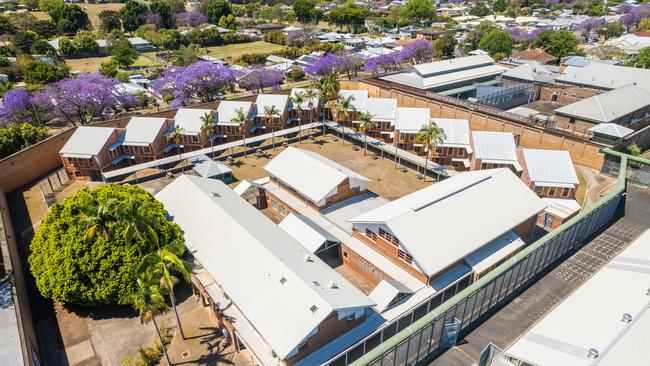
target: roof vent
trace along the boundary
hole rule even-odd
[[[599,353],[597,349],[593,348],[591,348],[588,353],[587,357],[591,359],[597,359],[599,357]]]
[[[650,288],[648,288],[646,294],[648,296],[650,296]]]
[[[218,198],[222,197],[218,194],[219,193],[213,192],[211,193],[213,197]]]
[[[327,285],[328,288],[333,289],[337,289],[338,287],[338,286],[334,281],[330,280]]]
[[[315,313],[318,309],[319,308],[315,305],[313,305],[310,307],[310,311],[313,313]]]
[[[310,255],[308,254],[306,254],[303,258],[305,262],[311,262],[313,261]]]
[[[283,277],[278,281],[282,284],[285,284],[287,281],[288,280],[284,277]]]
[[[624,313],[622,317],[621,321],[625,323],[630,323],[632,320],[632,315],[628,313]]]

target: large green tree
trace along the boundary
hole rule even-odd
[[[127,0],[124,6],[120,11],[120,14],[124,31],[128,32],[132,32],[138,29],[143,23],[142,16],[147,10],[147,6],[137,1],[133,0]]]
[[[650,69],[650,47],[646,47],[646,48],[641,49],[639,53],[635,56],[628,62],[628,66],[643,68]]]
[[[24,75],[24,80],[26,84],[34,86],[35,85],[43,85],[56,82],[69,77],[69,67],[64,63],[51,63],[35,60],[29,62],[25,68]]]
[[[435,10],[432,2],[428,0],[407,0],[404,6],[401,8],[402,16],[414,20],[418,22],[423,22],[428,21],[435,18]]]
[[[100,31],[107,33],[110,33],[114,29],[121,30],[121,17],[119,11],[107,9],[103,9],[98,15],[100,22]]]
[[[452,31],[446,31],[441,37],[434,42],[435,51],[437,57],[444,58],[451,58],[454,54],[457,43],[455,37],[455,33]]]
[[[539,32],[537,37],[532,41],[532,46],[542,48],[547,52],[559,58],[562,58],[571,55],[580,54],[583,52],[579,47],[580,42],[578,40],[572,33],[566,30],[545,30]]]
[[[477,49],[480,41],[483,37],[492,31],[499,28],[493,23],[488,21],[484,21],[478,25],[475,29],[468,33],[465,42],[465,51],[468,52]]]
[[[208,19],[211,23],[217,24],[222,16],[226,16],[232,13],[232,10],[230,4],[227,0],[210,0],[206,6],[206,15]]]
[[[28,123],[23,123],[17,124],[11,123],[5,127],[0,127],[0,158],[3,158],[21,150],[42,140],[48,137],[49,133],[45,127],[40,127],[34,126]]]
[[[313,18],[316,1],[314,0],[294,0],[292,7],[294,12],[296,16],[299,21],[304,23],[309,22]]]
[[[111,51],[112,59],[114,61],[120,66],[124,68],[128,67],[134,63],[137,59],[139,57],[139,53],[134,49],[127,39],[122,38],[116,44]]]
[[[334,24],[342,28],[342,27],[346,26],[350,30],[354,30],[365,23],[365,19],[367,15],[367,9],[359,7],[348,2],[345,6],[339,6],[331,10],[328,16],[329,21]]]
[[[499,54],[510,55],[512,48],[512,40],[510,36],[505,32],[499,29],[495,29],[483,37],[481,39],[478,45],[479,49],[483,50],[487,52],[492,56]]]
[[[152,195],[136,186],[108,184],[95,189],[84,188],[76,194],[53,206],[42,222],[31,243],[29,261],[31,271],[35,278],[37,287],[43,296],[61,302],[90,306],[114,304],[137,289],[137,269],[145,257],[167,244],[182,239],[182,231],[177,225],[167,220],[165,208]]]
[[[57,26],[58,32],[69,35],[73,35],[78,31],[82,29],[86,29],[90,27],[90,22],[87,14],[79,5],[73,4],[66,4],[58,6],[49,12],[49,14],[53,21]]]

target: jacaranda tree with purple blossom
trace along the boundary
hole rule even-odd
[[[257,65],[253,70],[239,80],[238,83],[240,87],[253,92],[257,94],[264,91],[265,88],[269,88],[278,89],[284,80],[284,74],[282,70],[276,69],[268,69]]]
[[[400,62],[399,54],[395,53],[391,54],[384,54],[367,60],[364,67],[364,71],[375,73],[376,74],[389,72],[387,71],[396,69]]]
[[[333,75],[337,75],[340,71],[340,57],[333,53],[327,53],[321,58],[316,62],[310,65],[305,68],[305,72],[309,75],[317,77],[321,77]]]
[[[180,23],[189,27],[195,28],[202,24],[208,23],[208,19],[202,13],[198,12],[182,12],[178,16]]]
[[[93,119],[102,118],[112,113],[138,105],[137,97],[125,93],[118,88],[120,82],[113,78],[109,78],[96,73],[85,73],[73,78],[64,79],[58,82],[46,85],[43,91],[34,94],[33,99],[34,104],[47,112],[48,118],[59,119],[74,125],[84,125],[90,123]]]
[[[185,67],[178,67],[166,70],[161,77],[154,82],[154,92],[162,96],[170,95],[174,98],[170,104],[174,107],[182,106],[198,102],[202,103],[209,102],[216,100],[217,96],[228,88],[232,88],[235,82],[235,72],[222,65],[216,65],[209,62],[201,61]]]
[[[518,42],[524,41],[530,39],[530,33],[527,32],[518,27],[506,27],[505,30],[511,38],[513,41]]]
[[[400,52],[400,60],[403,62],[409,62],[415,64],[429,62],[433,59],[434,49],[432,43],[425,39],[419,39],[405,45]]]
[[[627,3],[623,3],[618,6],[617,11],[618,14],[626,14],[630,12],[632,8],[632,6],[631,5]]]
[[[647,4],[631,8],[628,13],[621,16],[618,21],[626,26],[626,28],[628,31],[633,27],[637,25],[642,19],[646,18],[650,18],[650,5]]]
[[[2,105],[0,107],[0,123],[4,124],[15,123],[24,123],[39,124],[43,123],[43,112],[40,107],[35,104],[33,99],[29,92],[24,89],[16,89],[6,93],[2,101]]]
[[[580,23],[579,27],[585,39],[589,36],[589,34],[593,32],[604,24],[605,24],[605,19],[601,17],[590,17]]]

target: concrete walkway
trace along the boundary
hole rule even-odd
[[[466,366],[478,361],[479,354],[490,341],[503,350],[508,347],[593,274],[621,251],[650,226],[650,190],[634,187],[628,184],[628,196],[626,200],[626,213],[623,217],[536,283],[508,304],[459,342],[457,346],[447,351],[430,364],[438,366]]]

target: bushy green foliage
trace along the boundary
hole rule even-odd
[[[276,31],[267,32],[269,33],[265,34],[263,38],[265,42],[282,45],[286,44],[287,38],[287,36],[280,30],[274,30]]]
[[[0,127],[0,158],[3,158],[34,144],[48,137],[49,133],[45,127],[38,127],[27,123],[15,124],[12,123],[5,127]]]
[[[537,37],[532,42],[532,46],[543,48],[548,53],[559,58],[561,58],[572,55],[577,55],[582,54],[582,50],[579,47],[580,43],[576,37],[570,32],[566,30],[544,30],[539,32]]]
[[[487,52],[492,56],[499,54],[510,55],[512,48],[512,40],[509,35],[505,32],[499,29],[495,29],[483,37],[481,39],[478,45],[479,49],[483,50]]]
[[[137,186],[108,184],[95,189],[84,188],[76,194],[53,206],[42,222],[31,243],[29,261],[31,271],[36,280],[36,285],[43,296],[57,301],[88,306],[115,304],[122,298],[133,291],[136,285],[137,274],[135,270],[144,256],[157,250],[159,246],[182,237],[182,231],[178,225],[167,220],[164,206],[150,194]]]
[[[210,0],[206,6],[206,15],[209,21],[216,24],[218,23],[222,16],[226,16],[232,13],[231,7],[229,2],[225,0]]]
[[[29,85],[43,85],[55,82],[69,77],[69,67],[64,63],[51,63],[35,60],[30,62],[29,62],[25,68],[24,75],[24,81]]]
[[[650,69],[650,47],[645,47],[640,50],[639,53],[628,61],[628,66],[643,68]]]

